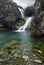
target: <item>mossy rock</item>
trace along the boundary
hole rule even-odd
[[[15,40],[11,40],[7,43],[6,47],[10,49],[16,49],[19,44],[19,42]]]
[[[13,45],[18,44],[18,41],[14,40],[10,40],[8,43],[9,45]]]
[[[3,55],[5,53],[2,51],[1,50],[0,55]]]

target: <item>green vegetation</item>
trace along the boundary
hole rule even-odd
[[[15,2],[12,2],[12,0],[0,0],[0,32],[2,30],[3,31],[3,30],[9,30],[10,31],[10,30],[17,30],[21,25],[25,24],[23,22],[25,22],[25,20],[22,18],[22,16],[21,16],[21,12],[19,11],[18,6]],[[23,21],[21,22],[21,21]],[[18,25],[17,25],[18,24]],[[19,24],[20,24],[20,25]],[[18,26],[18,27],[17,26]]]
[[[33,16],[33,17],[30,28],[29,29],[32,35],[36,35],[39,36],[44,35],[44,0],[36,0],[35,4],[33,4],[35,5],[31,7],[27,7],[25,10],[26,16]]]
[[[30,36],[25,30],[25,33],[23,33],[19,32],[21,33],[17,32],[19,33],[13,32],[0,32],[0,65],[44,65],[44,38],[40,37],[35,37],[35,38]],[[25,23],[25,19],[23,19],[20,12],[18,8],[18,5],[10,0],[0,0],[0,31],[6,30],[10,30],[8,31],[13,30],[19,29],[19,27],[23,25]],[[35,6],[29,7],[28,7],[25,9],[25,13],[27,17],[30,16],[32,16],[33,19],[32,20],[30,28],[28,26],[28,30],[30,30],[29,33],[30,31],[33,36],[39,36],[44,35],[44,0],[36,0],[35,4],[33,5]],[[39,62],[36,62],[38,61],[39,59]],[[40,2],[40,7],[39,5]],[[36,61],[34,61],[35,59]],[[41,60],[41,64],[40,62]],[[34,63],[36,64],[33,64]]]
[[[24,40],[23,42],[18,40],[14,40],[13,37],[10,41],[10,38],[8,42],[6,40],[5,44],[4,42],[0,49],[0,61],[1,65],[3,65],[3,63],[6,65],[12,65],[10,64],[14,65],[18,65],[16,64],[21,65],[30,65],[34,63],[32,62],[36,63],[37,65],[40,64],[42,64],[44,61],[44,38],[37,38],[39,37],[35,38],[31,37],[33,38],[29,39],[29,42],[27,39],[26,43]],[[41,60],[41,63],[37,62],[34,62],[34,60]],[[19,36],[19,35],[17,35],[17,33],[14,37],[14,39],[16,35]],[[8,39],[8,38],[7,37],[7,39]],[[1,43],[1,42],[0,41],[0,43]],[[39,64],[37,64],[37,63],[38,63]]]

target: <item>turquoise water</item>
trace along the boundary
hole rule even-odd
[[[25,31],[26,32],[0,32],[0,55],[1,57],[1,52],[6,52],[6,48],[8,44],[8,47],[11,42],[12,44],[16,41],[15,40],[19,43],[16,45],[16,49],[13,48],[12,51],[15,50],[17,50],[16,54],[18,51],[18,49],[21,53],[23,58],[23,55],[25,55],[29,57],[30,63],[31,65],[40,65],[38,64],[42,65],[44,61],[44,38],[40,37],[33,37],[29,34],[31,33],[29,33]],[[41,63],[37,62],[34,62],[35,61],[33,60],[38,60],[43,61]],[[28,65],[29,63],[28,61],[28,64],[25,65]],[[32,62],[30,61],[34,61]],[[18,64],[20,65],[20,63]],[[6,63],[5,65],[7,65]],[[8,65],[10,65],[9,63]],[[13,63],[12,65],[14,65]],[[2,55],[3,57],[3,54]],[[9,54],[8,53],[8,55],[9,55]],[[33,63],[34,64],[32,64],[32,63]],[[3,64],[2,63],[2,65],[3,65]],[[17,65],[17,64],[16,63],[16,65]]]

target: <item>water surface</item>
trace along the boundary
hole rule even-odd
[[[44,62],[44,38],[41,37],[41,38],[40,37],[32,37],[30,34],[30,33],[25,31],[25,32],[0,32],[0,55],[2,57],[3,60],[3,52],[5,52],[5,53],[9,51],[11,55],[13,51],[13,50],[17,52],[14,52],[14,54],[16,53],[16,54],[18,54],[18,57],[16,61],[14,60],[15,62],[18,61],[18,64],[20,65],[20,62],[18,60],[19,59],[19,55],[21,55],[22,57],[25,56],[25,55],[29,57],[28,61],[25,62],[25,59],[23,61],[24,62],[24,65],[25,65],[26,62],[26,65],[31,64],[31,65],[35,65],[36,64],[36,65],[41,65]],[[34,60],[39,60],[42,61],[42,63],[39,63],[39,62],[34,62]],[[10,52],[10,49],[8,51],[7,48],[8,46],[13,49],[11,50],[12,52]],[[7,58],[7,56],[9,57],[9,53],[7,54],[7,56],[5,55],[4,59]],[[11,61],[13,61],[13,57]],[[12,63],[8,64],[9,65],[12,64]],[[13,65],[14,65],[14,62],[13,62]],[[13,46],[11,46],[13,44]],[[23,64],[21,64],[21,65],[23,65]],[[1,53],[2,53],[2,56]],[[7,64],[4,64],[7,65]],[[3,63],[2,64],[3,65]],[[32,63],[34,63],[32,64]],[[16,64],[16,65],[18,65]],[[14,44],[15,43],[15,44]],[[19,54],[18,53],[19,53]],[[22,62],[21,62],[22,63]]]

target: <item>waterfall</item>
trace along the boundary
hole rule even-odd
[[[29,27],[30,25],[30,23],[32,19],[32,17],[30,17],[25,21],[27,22],[16,31],[14,32],[24,32],[28,25]]]
[[[31,6],[35,4],[35,0],[12,0],[17,3],[19,6],[21,6],[22,8],[18,8],[21,13],[23,19],[24,18],[24,14],[23,13],[25,12],[22,10],[25,9],[26,7]],[[26,21],[25,24],[19,28],[18,30],[15,31],[15,32],[22,32],[25,31],[25,30],[27,27],[30,26],[30,23],[32,19],[32,17],[29,17]],[[22,9],[22,8],[24,8]]]
[[[32,19],[32,17],[29,17],[26,22],[23,26],[24,31],[27,27],[28,26],[30,26],[30,23]]]
[[[30,23],[32,19],[32,17],[28,17],[24,25],[22,26],[17,30],[14,32],[24,32],[27,27],[30,26]],[[19,7],[18,8],[21,13],[22,17],[23,19],[24,17],[24,9]]]
[[[24,18],[24,14],[22,13],[24,13],[24,9],[22,7],[22,10],[19,6],[18,8],[21,13],[23,19]]]

